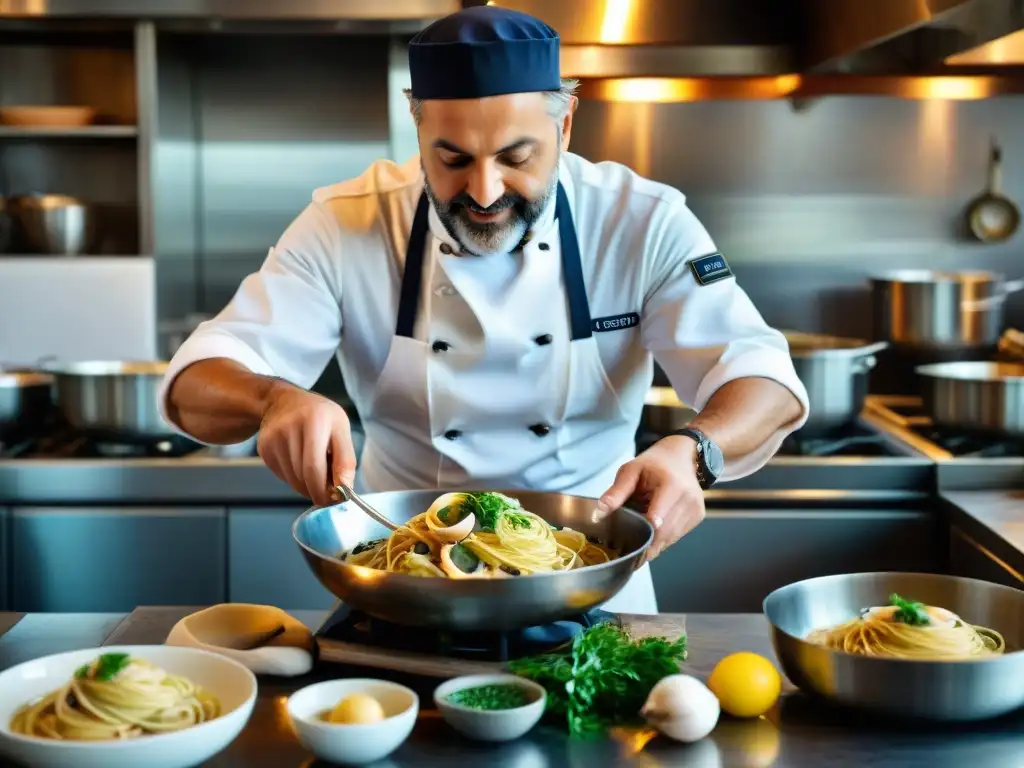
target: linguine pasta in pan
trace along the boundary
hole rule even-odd
[[[619,554],[578,531],[553,526],[537,515],[524,509],[516,499],[494,492],[443,494],[424,512],[412,518],[386,538],[362,544],[340,556],[348,564],[423,577],[460,578],[498,578],[569,570],[610,561]]]
[[[10,726],[13,733],[47,739],[92,741],[134,739],[142,736],[181,730],[219,717],[221,707],[218,698],[186,678],[170,674],[149,662],[120,653],[106,653],[79,669],[65,685],[40,699],[24,706],[15,713]]]
[[[807,638],[809,642],[857,655],[930,661],[941,660],[962,660],[1005,653],[1005,639],[995,630],[970,624],[946,609],[923,604],[892,594],[888,605],[869,608],[856,618],[831,627],[812,631]]]

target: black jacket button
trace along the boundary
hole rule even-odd
[[[534,338],[534,342],[538,345],[542,345],[541,346],[550,344],[553,340],[553,336],[550,334],[543,334]]]
[[[536,435],[541,437],[547,435],[551,430],[550,426],[543,424],[536,424],[529,427],[530,430]]]
[[[443,254],[448,255],[452,254],[453,250],[451,246],[447,243],[442,242],[440,245],[440,249]]]
[[[445,438],[451,440],[455,440],[459,438],[462,433],[458,430],[452,429],[445,432],[444,435]]]
[[[543,243],[543,242],[538,244],[538,248],[543,251],[547,251],[551,248],[550,247],[548,243]]]
[[[446,341],[438,340],[433,342],[432,347],[433,352],[443,352],[449,350],[450,346]]]

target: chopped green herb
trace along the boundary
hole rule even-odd
[[[109,681],[113,679],[130,663],[130,654],[122,653],[108,653],[99,656],[92,679],[98,681]],[[82,679],[89,676],[91,664],[84,664],[75,671],[75,677]]]
[[[500,519],[504,518],[515,528],[528,528],[532,525],[530,518],[520,512],[521,507],[502,495],[489,492],[481,493],[468,493],[464,495],[460,505],[463,512],[472,512],[475,516],[480,525],[481,530],[491,532],[495,531]]]
[[[673,641],[663,637],[634,638],[625,630],[609,621],[588,628],[577,634],[571,643],[551,653],[515,660],[507,665],[511,672],[539,683],[547,690],[547,714],[562,719],[571,735],[597,735],[612,726],[639,724],[641,710],[652,687],[662,678],[679,672],[680,664],[687,656],[685,636]]]
[[[889,596],[890,605],[896,606],[898,609],[895,613],[894,618],[898,621],[913,626],[926,626],[930,624],[931,620],[922,603],[905,599],[895,593]]]
[[[441,521],[447,523],[449,520],[450,507],[446,506],[438,511],[437,516]]]
[[[472,573],[479,567],[480,561],[478,557],[468,548],[461,544],[455,544],[450,551],[450,557],[454,565],[462,571],[466,573]]]
[[[493,684],[464,689],[453,693],[446,697],[448,701],[461,706],[484,710],[503,710],[521,707],[530,703],[531,698],[525,687],[512,683],[507,684]]]

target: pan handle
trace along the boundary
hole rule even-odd
[[[990,297],[976,300],[965,300],[961,302],[962,311],[985,311],[993,308],[1005,302],[1009,296],[1024,289],[1024,279],[1019,279],[1006,282],[1003,286],[1001,292]]]

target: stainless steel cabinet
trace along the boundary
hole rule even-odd
[[[957,527],[951,530],[950,545],[951,572],[957,575],[1009,586],[1019,589],[1024,589],[1024,579],[1008,564],[999,559],[997,555],[987,549]]]
[[[230,601],[272,605],[285,609],[326,609],[332,605],[335,598],[320,583],[307,565],[299,547],[292,538],[291,525],[304,508],[286,506],[282,507],[233,507],[228,510],[228,592]]]
[[[10,610],[8,582],[8,575],[10,568],[10,554],[8,530],[9,524],[9,510],[5,507],[0,506],[0,611]]]
[[[709,510],[706,520],[651,564],[660,611],[667,612],[761,612],[763,598],[775,589],[802,579],[835,573],[884,570],[910,571],[943,569],[938,515],[901,510]]]
[[[226,600],[226,513],[223,507],[157,508],[76,507],[64,508],[14,507],[11,511],[11,607],[18,611],[81,612],[129,611],[140,605],[210,605]]]

